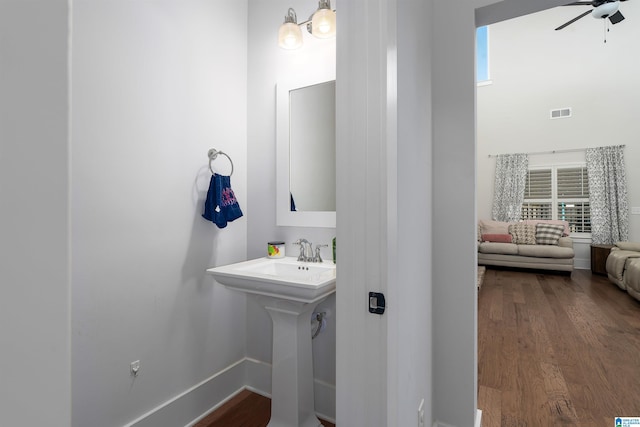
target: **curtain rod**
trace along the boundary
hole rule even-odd
[[[588,149],[586,148],[579,148],[575,149],[571,149],[553,150],[548,151],[532,152],[527,153],[525,154],[532,155],[555,154],[563,153],[576,152],[586,151]],[[489,154],[488,157],[490,158],[500,156],[497,154]],[[625,145],[620,145],[620,147],[625,147]]]

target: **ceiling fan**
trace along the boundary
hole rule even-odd
[[[585,5],[592,6],[593,10],[586,11],[578,16],[558,27],[554,30],[560,30],[591,13],[593,17],[597,19],[603,19],[608,18],[612,24],[616,24],[625,19],[621,12],[618,10],[620,1],[628,1],[626,0],[593,0],[591,1],[578,1],[567,4],[564,6],[581,6]]]

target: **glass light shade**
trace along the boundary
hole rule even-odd
[[[607,3],[601,5],[597,7],[593,10],[592,15],[594,18],[599,19],[605,18],[612,15],[618,11],[619,5],[619,1]]]
[[[335,37],[336,31],[336,14],[333,10],[329,9],[319,9],[313,14],[312,21],[312,35],[318,38],[328,38]]]
[[[302,34],[299,26],[295,23],[290,22],[286,22],[280,26],[278,39],[279,41],[279,46],[284,49],[295,49],[299,48],[302,44]]]

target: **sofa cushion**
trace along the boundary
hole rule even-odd
[[[508,243],[482,242],[479,247],[479,252],[484,253],[498,254],[517,255],[518,253],[518,247],[516,244]]]
[[[573,258],[544,258],[528,257],[516,255],[490,254],[482,253],[478,253],[478,261],[479,265],[492,265],[510,267],[527,268],[562,271],[573,271]]]
[[[508,228],[510,223],[506,222],[497,221],[489,220],[479,220],[480,235],[485,234],[509,234]]]
[[[517,244],[532,245],[536,245],[536,229],[535,225],[522,223],[510,224],[508,229],[510,235],[511,233],[513,243]]]
[[[619,248],[623,250],[640,252],[640,243],[632,242],[617,242],[616,245]]]
[[[559,240],[563,233],[564,227],[561,225],[538,223],[540,224],[536,224],[536,244],[541,245],[557,245]]]
[[[512,243],[512,236],[509,234],[483,234],[482,237],[482,241],[487,242],[509,243]]]
[[[518,255],[525,256],[544,258],[574,258],[574,251],[572,248],[562,247],[551,245],[518,245]]]
[[[564,229],[563,230],[563,236],[569,236],[570,232],[570,225],[568,221],[558,220],[524,220],[523,222],[527,224],[531,224],[535,225],[540,224],[547,224],[562,225]]]

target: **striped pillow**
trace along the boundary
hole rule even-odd
[[[564,230],[564,225],[547,224],[539,223],[536,226],[536,236],[535,234],[536,243],[540,245],[557,245],[560,237],[562,237]]]
[[[510,224],[508,229],[509,233],[512,237],[512,243],[519,244],[536,245],[536,229],[535,225],[520,223]]]

